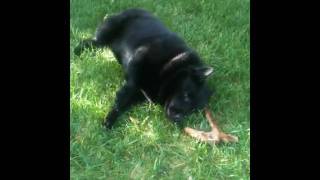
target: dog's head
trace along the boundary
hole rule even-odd
[[[172,87],[170,95],[166,98],[165,107],[166,114],[168,118],[176,122],[181,121],[185,116],[189,114],[193,111],[197,109],[202,109],[207,104],[212,93],[206,85],[205,81],[213,72],[213,68],[209,67],[197,66],[195,67],[191,67],[177,75],[174,86],[170,86]]]

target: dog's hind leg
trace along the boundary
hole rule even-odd
[[[129,21],[140,16],[147,16],[149,15],[146,11],[138,9],[131,9],[117,15],[114,15],[106,18],[103,22],[97,29],[94,38],[92,38],[86,39],[80,42],[78,46],[74,49],[74,53],[79,56],[83,51],[84,49],[92,47],[93,48],[102,48],[108,46],[118,35],[122,33],[123,28],[126,24]]]
[[[116,35],[117,31],[118,32],[121,21],[118,16],[112,16],[108,18],[97,28],[94,38],[90,38],[80,41],[80,42],[76,48],[74,50],[75,55],[79,56],[85,49],[92,48],[102,48],[107,46]]]

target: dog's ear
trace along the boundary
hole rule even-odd
[[[198,78],[201,80],[203,80],[207,78],[208,77],[213,74],[213,68],[211,67],[194,67],[193,70],[193,74]]]

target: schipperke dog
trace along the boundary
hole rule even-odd
[[[85,48],[101,48],[106,47],[110,48],[118,62],[122,66],[125,73],[126,82],[117,93],[115,102],[111,110],[107,115],[104,124],[107,129],[111,128],[119,116],[133,105],[146,100],[155,103],[161,104],[164,108],[167,117],[181,126],[183,118],[195,110],[204,108],[212,94],[206,83],[206,78],[213,73],[213,68],[203,64],[199,56],[195,51],[188,47],[184,41],[176,34],[167,29],[162,22],[150,13],[142,9],[128,9],[121,13],[108,17],[104,21],[98,28],[94,37],[81,41],[74,51],[75,55],[80,55]]]

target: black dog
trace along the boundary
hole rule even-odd
[[[96,47],[109,47],[118,61],[122,66],[126,75],[126,83],[117,93],[115,104],[106,116],[105,126],[110,129],[118,117],[131,106],[146,99],[152,102],[160,104],[164,106],[167,117],[175,122],[181,122],[184,116],[190,113],[194,110],[203,108],[207,103],[212,93],[207,86],[205,80],[214,70],[210,67],[203,65],[197,53],[188,47],[183,40],[174,33],[170,31],[156,18],[145,10],[139,9],[129,9],[119,14],[107,18],[98,29],[94,38],[84,40],[75,48],[74,53],[79,56],[85,48]]]

